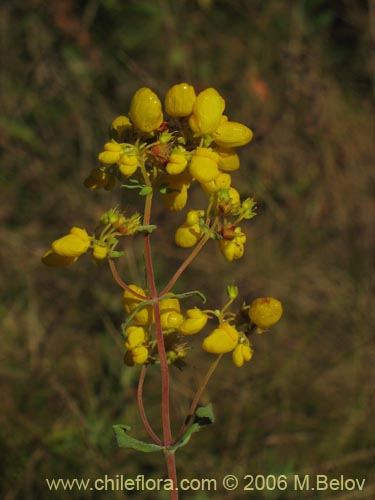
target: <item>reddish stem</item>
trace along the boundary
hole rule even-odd
[[[155,443],[161,446],[164,445],[160,439],[154,432],[150,425],[146,415],[143,403],[143,387],[147,369],[147,365],[143,365],[140,376],[138,386],[137,395],[139,410],[141,417],[143,423],[146,430]]]
[[[119,286],[125,290],[129,291],[133,296],[142,300],[146,300],[150,297],[146,297],[141,295],[135,291],[133,290],[127,285],[123,281],[120,277],[117,271],[117,269],[113,260],[112,259],[108,259],[109,264],[113,277]]]

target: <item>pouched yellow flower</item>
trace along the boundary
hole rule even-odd
[[[282,305],[280,301],[272,297],[267,297],[263,298],[258,298],[253,301],[250,307],[249,312],[249,316],[250,320],[262,330],[265,330],[269,328],[279,321],[282,315],[283,311]]]
[[[99,154],[98,158],[101,163],[108,164],[115,164],[119,161],[122,154],[122,146],[118,143],[114,141],[110,142],[107,142],[104,146],[104,151]]]
[[[219,172],[219,174],[214,180],[207,183],[202,183],[201,186],[204,191],[209,194],[224,188],[229,188],[231,184],[231,175],[225,172]]]
[[[189,125],[192,131],[199,135],[212,134],[219,126],[225,106],[225,102],[221,95],[213,88],[208,88],[199,93],[193,106],[193,112],[189,119]]]
[[[244,253],[244,245],[246,241],[246,235],[239,229],[241,228],[236,228],[236,230],[233,239],[226,239],[224,238],[219,241],[219,244],[221,252],[228,261],[236,260],[242,257]]]
[[[163,115],[160,101],[158,97],[151,89],[143,87],[138,90],[134,95],[131,102],[129,115],[134,126],[142,132],[148,133],[158,129],[163,121]]]
[[[218,328],[213,330],[211,334],[203,340],[202,347],[204,351],[214,354],[221,354],[230,352],[234,350],[237,345],[239,341],[240,335],[238,331],[231,325],[227,322],[222,322]]]
[[[173,86],[167,91],[165,99],[165,106],[167,114],[172,117],[184,117],[189,116],[192,112],[194,103],[196,99],[196,94],[193,86],[186,83],[181,83]]]
[[[218,176],[220,172],[218,167],[219,155],[208,148],[198,147],[194,152],[190,163],[189,170],[193,178],[194,178],[200,183],[207,183],[214,180]]]
[[[103,170],[99,167],[95,167],[91,172],[89,176],[85,179],[84,184],[85,187],[93,190],[102,188],[106,189],[110,188],[112,176],[107,172]]]
[[[153,319],[153,311],[151,305],[147,305],[141,308],[133,317],[133,321],[135,325],[147,325],[151,323]],[[129,314],[133,312],[139,305],[143,300],[137,297],[128,290],[123,291],[123,304],[125,311]],[[132,290],[142,296],[146,299],[146,292],[140,287],[136,285],[132,284],[128,286]]]
[[[242,146],[250,142],[253,137],[253,133],[251,129],[240,123],[231,121],[227,121],[220,124],[213,134],[213,138],[216,144],[221,147],[228,148],[232,148]]]
[[[94,260],[98,262],[103,261],[106,257],[108,253],[108,251],[107,247],[100,245],[94,245],[93,247],[93,251],[92,256]]]
[[[144,346],[138,346],[131,350],[133,360],[134,364],[141,365],[145,363],[147,361],[148,357],[148,349]]]
[[[166,207],[171,211],[179,211],[183,209],[186,205],[188,197],[188,189],[190,186],[191,180],[191,176],[186,171],[181,174],[168,176],[166,180],[167,188],[171,190],[171,192],[162,195],[162,199]]]
[[[129,366],[140,365],[145,364],[147,361],[149,352],[148,351],[147,347],[141,345],[136,347],[131,350],[129,350],[125,353],[124,360],[125,364]]]
[[[199,240],[203,234],[202,230],[199,226],[199,218],[201,217],[202,211],[190,210],[187,215],[185,223],[180,226],[176,231],[175,236],[175,243],[179,246],[183,248],[188,248],[194,246]]]
[[[127,328],[126,328],[125,332],[127,336],[125,345],[126,349],[131,350],[145,343],[146,339],[146,332],[144,327],[142,326],[131,326]]]
[[[78,257],[87,251],[90,245],[90,238],[86,230],[76,227],[72,227],[69,234],[62,237],[54,241],[51,245],[53,252],[63,257]]]
[[[229,172],[230,171],[234,171],[238,169],[240,165],[239,155],[232,149],[222,148],[218,150],[219,157],[219,161],[218,165],[221,170]]]
[[[206,313],[197,308],[193,308],[186,311],[187,316],[179,327],[178,331],[182,335],[193,335],[199,333],[205,326],[207,322],[208,318]]]
[[[138,160],[136,155],[123,155],[120,160],[118,165],[120,170],[122,174],[126,176],[130,176],[135,173],[138,167]]]
[[[180,310],[180,304],[178,299],[174,298],[169,298],[161,300],[160,305],[161,324],[163,330],[176,330],[180,326],[183,321],[183,317]]]
[[[48,249],[42,257],[42,263],[48,266],[49,267],[65,267],[72,264],[78,260],[78,257],[66,257],[56,254],[52,249]]]
[[[166,169],[167,173],[171,175],[177,175],[182,173],[185,169],[187,165],[188,161],[184,153],[177,150],[176,152],[172,152],[172,153],[169,157],[168,164],[167,162]]]
[[[237,367],[241,367],[244,363],[245,361],[249,361],[252,358],[253,352],[249,344],[244,342],[238,344],[233,351],[232,356],[232,358],[234,363]]]

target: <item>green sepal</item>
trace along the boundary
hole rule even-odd
[[[146,196],[152,193],[153,192],[153,188],[150,186],[142,186],[142,187],[139,192],[139,195],[144,196]]]
[[[131,437],[128,433],[131,429],[131,427],[126,425],[117,424],[112,426],[114,431],[118,447],[123,448],[130,448],[146,453],[155,452],[164,450],[164,447],[151,443],[146,443]]]
[[[129,189],[139,189],[139,194],[142,196],[146,196],[152,193],[153,189],[151,186],[144,185],[137,183],[132,184],[134,185],[126,184],[122,184],[121,187]]]
[[[180,439],[172,446],[167,449],[174,451],[181,447],[186,445],[190,441],[192,434],[201,430],[202,428],[214,423],[215,419],[212,408],[212,404],[208,404],[208,405],[198,408],[195,413],[193,422]]]

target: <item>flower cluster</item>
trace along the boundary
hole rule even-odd
[[[111,140],[105,143],[103,149],[98,156],[100,166],[94,168],[85,182],[85,186],[91,189],[112,189],[118,180],[123,187],[140,190],[141,195],[159,191],[166,208],[171,211],[181,211],[187,206],[189,189],[196,182],[208,196],[208,209],[191,209],[175,237],[176,244],[184,248],[194,246],[205,233],[220,241],[219,246],[222,253],[229,262],[243,256],[246,237],[239,224],[242,220],[252,218],[255,214],[255,202],[250,198],[241,201],[239,193],[232,185],[231,173],[239,168],[240,161],[235,149],[250,142],[254,134],[247,126],[229,119],[224,113],[225,101],[215,88],[208,88],[197,94],[193,86],[186,83],[179,83],[170,88],[165,95],[165,115],[159,97],[149,88],[140,88],[132,98],[128,115],[120,115],[111,124]],[[189,229],[190,219],[195,219],[200,214]]]
[[[278,300],[271,297],[255,299],[251,305],[244,304],[240,310],[235,313],[227,310],[235,299],[238,292],[231,296],[228,288],[229,302],[220,310],[202,310],[196,307],[188,310],[183,314],[178,297],[168,297],[160,300],[160,320],[165,342],[168,362],[182,368],[185,364],[183,360],[186,356],[186,345],[184,337],[195,335],[202,331],[210,320],[215,320],[219,323],[204,339],[202,343],[202,349],[209,353],[219,355],[231,352],[234,364],[239,367],[252,358],[253,352],[249,337],[254,330],[258,333],[262,333],[278,322],[282,314],[282,305]],[[128,317],[124,324],[123,331],[125,338],[125,363],[130,366],[147,364],[158,362],[158,356],[156,340],[153,334],[155,321],[152,303],[145,290],[133,283],[123,294],[123,305]]]
[[[158,360],[157,343],[153,334],[155,321],[153,307],[144,289],[132,283],[123,294],[123,305],[128,317],[123,326],[124,335],[126,340],[125,344],[126,352],[124,360],[126,364],[130,366],[148,363],[154,363]],[[194,335],[200,332],[206,325],[208,318],[208,314],[196,307],[188,310],[184,313],[182,312],[179,299],[175,297],[168,297],[161,300],[159,306],[161,327],[165,340],[167,358],[169,363],[179,366],[183,366],[183,359],[186,355],[186,347],[182,337]]]

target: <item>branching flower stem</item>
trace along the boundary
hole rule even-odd
[[[150,425],[146,415],[143,403],[143,386],[146,374],[147,369],[147,365],[143,365],[140,376],[138,386],[137,392],[138,406],[142,421],[144,425],[145,429],[156,444],[162,446],[163,444],[159,437],[155,433]]]

